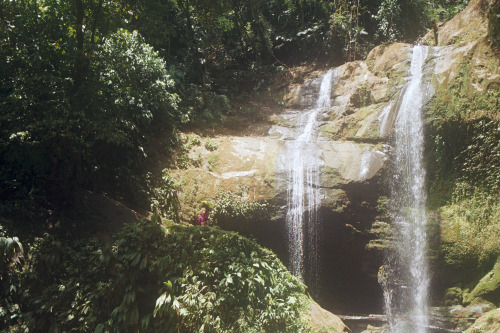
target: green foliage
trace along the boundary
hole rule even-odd
[[[215,142],[209,139],[206,139],[205,142],[204,146],[207,150],[212,151],[213,151],[217,150],[218,146],[219,145]]]
[[[71,201],[76,187],[82,186],[103,191],[122,197],[128,192],[139,193],[144,192],[144,169],[147,156],[152,155],[150,144],[152,138],[159,134],[174,136],[172,129],[183,119],[177,107],[178,97],[173,91],[173,82],[165,68],[165,63],[137,32],[130,33],[123,29],[116,29],[127,21],[126,7],[116,2],[60,2],[48,0],[7,2],[2,8],[2,48],[0,52],[2,75],[0,82],[0,147],[2,200],[9,201],[3,207],[14,215],[22,213],[22,209],[31,203],[34,207]]]
[[[22,292],[19,281],[19,273],[22,269],[25,261],[23,246],[17,237],[10,237],[2,225],[0,225],[0,327],[6,327],[16,322],[20,314],[19,294]]]
[[[332,17],[332,30],[335,34],[344,39],[339,46],[342,47],[344,56],[351,61],[360,58],[358,57],[362,37],[368,35],[368,33],[362,25],[362,19],[364,14],[367,9],[365,2],[358,1],[340,1]]]
[[[440,155],[437,165],[443,169],[437,172],[438,178],[436,182],[449,189],[445,194],[436,187],[431,188],[431,197],[440,197],[438,205],[445,205],[440,209],[443,220],[442,226],[449,236],[443,246],[445,259],[448,264],[456,266],[485,265],[493,258],[500,254],[500,249],[498,240],[500,236],[500,217],[498,213],[500,211],[499,182],[500,172],[498,168],[500,144],[499,127],[498,122],[486,118],[473,121],[465,122],[451,122],[439,128],[441,136],[436,137],[436,141],[439,145],[437,150]]]
[[[223,193],[218,197],[213,209],[212,214],[213,224],[222,226],[226,226],[237,223],[238,224],[246,224],[258,221],[263,221],[271,219],[270,218],[269,204],[251,201],[243,201],[236,196],[229,193]]]
[[[200,207],[203,207],[210,211],[213,210],[214,206],[212,202],[209,200],[202,200],[200,203]]]
[[[415,41],[420,34],[424,32],[423,28],[429,25],[428,18],[426,14],[428,5],[426,1],[417,0],[417,1],[406,0],[402,1],[390,0],[382,0],[377,13],[375,17],[378,22],[378,35],[389,41]],[[413,19],[408,20],[409,16]]]
[[[108,37],[104,43],[98,47],[95,52],[93,66],[91,73],[92,79],[88,81],[92,88],[92,93],[86,100],[87,112],[87,119],[93,121],[89,124],[95,126],[91,129],[97,140],[118,146],[127,146],[139,149],[146,143],[144,139],[160,130],[164,131],[180,120],[175,112],[177,107],[178,98],[176,94],[172,92],[174,83],[165,67],[165,63],[151,47],[145,43],[141,36],[135,31],[131,33],[122,29]],[[153,118],[155,126],[152,126]]]
[[[178,191],[174,180],[168,175],[168,169],[164,169],[162,172],[161,178],[152,188],[150,196],[151,205],[151,209],[154,214],[170,219],[176,222],[179,222],[179,209],[180,203],[178,197]]]
[[[390,0],[380,0],[375,18],[378,25],[376,35],[386,41],[399,41],[414,42],[421,36],[427,32],[426,29],[433,29],[432,22],[440,22],[452,18],[468,4],[471,0],[436,0],[432,1],[414,0],[406,0],[402,1]],[[411,16],[412,20],[408,20]]]
[[[433,143],[435,163],[431,165],[435,174],[434,184],[431,190],[431,198],[437,198],[437,204],[446,204],[453,196],[458,200],[467,198],[470,194],[470,190],[474,187],[479,187],[481,192],[488,193],[496,196],[500,188],[500,171],[498,167],[500,160],[500,122],[487,118],[481,118],[471,121],[456,121],[450,120],[439,124],[434,133],[435,137]],[[444,193],[440,188],[448,188]]]
[[[64,243],[48,236],[33,249],[33,265],[25,280],[26,292],[24,322],[30,329],[46,330],[51,323],[57,323],[61,331],[90,332],[121,332],[132,331],[146,332],[169,331],[231,332],[251,331],[268,332],[301,331],[302,325],[298,318],[300,306],[299,297],[306,290],[299,280],[291,275],[270,251],[260,247],[254,242],[233,233],[222,231],[216,228],[203,228],[175,225],[167,227],[145,221],[127,226],[111,243],[104,245],[94,240],[84,240],[74,243]]]
[[[499,308],[500,304],[500,257],[497,257],[493,262],[493,268],[488,273],[483,276],[471,292],[467,294],[464,298],[464,302],[469,303],[473,303],[478,300],[490,302]]]
[[[442,120],[455,120],[470,119],[475,112],[480,111],[489,111],[493,112],[497,111],[500,95],[494,84],[483,91],[479,92],[472,85],[475,79],[470,70],[470,64],[465,60],[458,69],[455,79],[446,85],[440,85],[438,90],[432,107],[429,111],[429,115],[437,121]]]
[[[459,183],[455,191],[455,197],[453,203],[441,208],[441,214],[443,218],[443,229],[445,233],[444,240],[444,253],[446,262],[450,265],[461,267],[478,264],[482,266],[489,264],[491,260],[497,258],[500,254],[500,211],[500,200],[497,194],[490,194],[482,192],[466,183]]]
[[[379,33],[386,37],[390,41],[395,41],[401,38],[401,31],[400,31],[396,21],[399,17],[401,13],[401,5],[398,1],[392,0],[384,0],[381,4],[376,17],[379,22]]]
[[[190,134],[182,137],[180,141],[180,144],[177,149],[175,158],[174,158],[176,166],[179,168],[184,169],[188,168],[190,166],[201,166],[202,162],[201,155],[195,155],[191,153],[191,149],[193,146],[197,146],[201,145],[201,139],[199,135],[195,134]]]
[[[229,114],[231,110],[230,108],[229,99],[224,95],[220,95],[206,88],[201,88],[195,85],[190,85],[183,94],[184,103],[182,105],[188,112],[192,124],[202,129],[206,129],[206,126],[221,124],[223,116]]]
[[[219,155],[217,154],[211,154],[208,158],[208,170],[214,172],[212,171],[216,171],[218,167],[220,162],[219,159]]]
[[[488,14],[489,23],[488,26],[488,36],[489,38],[492,42],[493,46],[497,48],[497,49],[500,48],[500,15],[498,14],[500,11],[500,3],[496,2],[490,7]]]
[[[431,185],[428,201],[432,209],[438,210],[440,217],[441,237],[436,242],[436,247],[441,243],[440,251],[446,263],[453,268],[473,272],[486,267],[499,255],[500,219],[498,213],[500,209],[499,185],[500,171],[498,167],[500,160],[500,124],[498,120],[498,108],[500,95],[494,85],[486,86],[479,93],[473,86],[477,79],[467,60],[458,67],[455,78],[446,85],[442,85],[437,91],[427,114],[429,139],[427,143],[429,184]]]
[[[453,18],[456,14],[466,7],[470,0],[437,0],[439,1],[433,1],[431,7],[432,12],[430,17],[436,21],[436,22],[443,21]]]
[[[56,17],[69,15],[67,8],[43,8],[35,2],[16,2],[2,3],[2,20],[0,37],[2,46],[0,50],[1,67],[0,92],[0,176],[2,199],[12,201],[29,197],[44,196],[48,186],[45,182],[47,178],[53,178],[54,182],[66,180],[68,176],[77,176],[62,165],[71,167],[69,160],[74,156],[74,150],[65,143],[74,137],[75,124],[74,118],[70,117],[70,102],[68,96],[71,75],[72,53],[63,52],[63,47],[70,48],[74,45],[67,45],[68,22],[60,20]],[[60,29],[48,28],[60,25]]]
[[[95,179],[105,186],[104,191],[111,187],[112,191],[120,193],[138,192],[145,186],[141,175],[148,156],[154,154],[150,145],[151,140],[157,136],[173,137],[176,124],[182,123],[181,116],[177,109],[178,96],[172,91],[174,83],[165,67],[165,63],[149,45],[145,44],[141,36],[136,32],[129,33],[125,30],[119,30],[97,48],[87,83],[90,93],[86,99],[85,114],[86,127],[93,136],[93,146],[91,152],[93,165],[88,166],[89,171]],[[114,175],[111,185],[108,180],[110,175]]]
[[[377,204],[376,208],[377,214],[377,218],[385,221],[388,220],[389,216],[389,201],[388,197],[384,196],[380,196],[377,200]]]
[[[500,193],[500,122],[487,119],[482,119],[467,125],[467,132],[470,134],[466,143],[466,147],[455,159],[462,168],[463,180],[470,184],[474,184],[483,188],[493,195]],[[460,194],[463,198],[469,194],[465,192]]]

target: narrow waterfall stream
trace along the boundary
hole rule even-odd
[[[388,258],[385,274],[385,304],[390,332],[397,333],[404,332],[427,333],[428,321],[428,306],[427,302],[429,277],[425,255],[426,247],[426,211],[425,169],[423,162],[423,149],[424,143],[422,109],[427,95],[422,83],[424,63],[427,57],[428,47],[420,46],[414,46],[412,55],[410,73],[410,80],[402,98],[395,124],[394,133],[394,146],[393,150],[394,170],[391,189],[391,217],[394,222],[396,249]]]
[[[329,107],[332,82],[333,70],[329,70],[322,77],[318,95],[314,108],[300,112],[295,139],[286,141],[286,160],[288,178],[287,201],[288,210],[286,216],[289,249],[290,269],[293,274],[303,278],[307,275],[308,285],[314,289],[318,284],[319,274],[319,260],[318,241],[320,221],[318,211],[321,199],[320,180],[321,152],[315,143],[316,136],[317,120],[319,113]]]

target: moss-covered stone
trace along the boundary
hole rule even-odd
[[[328,140],[338,140],[342,138],[342,134],[347,126],[347,123],[343,121],[331,121],[327,122],[324,122],[321,128],[321,137],[322,137]]]
[[[311,332],[339,333],[346,332],[351,332],[342,321],[340,318],[320,307],[312,298],[308,297],[304,297],[301,301],[304,308],[302,312],[302,321],[308,325]]]
[[[467,333],[496,333],[500,332],[500,308],[499,308],[486,313],[482,316],[478,319],[477,319],[475,323],[464,332]]]
[[[467,303],[471,303],[478,298],[488,301],[496,305],[496,306],[500,306],[500,256],[496,263],[491,271],[483,277],[472,291],[466,296],[465,301]]]
[[[386,105],[385,103],[381,103],[377,104],[372,104],[359,110],[357,113],[353,114],[353,118],[356,119],[356,132],[354,138],[361,140],[365,140],[369,141],[380,140],[382,135],[380,128],[380,123],[379,116],[382,111]]]
[[[339,187],[339,185],[346,183],[345,182],[342,177],[341,174],[338,169],[329,166],[325,166],[322,171],[322,183],[324,187],[330,188],[334,188]]]
[[[334,213],[340,214],[344,212],[351,204],[349,200],[348,196],[346,192],[340,189],[326,189],[326,198],[322,203],[325,208]]]
[[[384,251],[385,250],[388,248],[390,248],[392,243],[387,239],[377,239],[373,240],[370,240],[368,244],[367,244],[365,248],[368,250]]]
[[[366,106],[372,103],[372,100],[370,92],[367,87],[367,86],[366,82],[362,84],[357,88],[355,93],[351,96],[350,101],[353,107],[358,108]]]
[[[466,41],[477,40],[477,39],[487,35],[487,26],[488,26],[486,14],[491,4],[495,3],[495,0],[472,0],[466,8],[450,20],[444,23],[439,30],[438,41],[439,45],[449,45],[458,43],[462,41]]]
[[[294,124],[291,120],[291,118],[288,118],[278,115],[275,114],[269,117],[270,122],[274,125],[283,126],[281,127],[286,127],[290,128],[294,126]]]

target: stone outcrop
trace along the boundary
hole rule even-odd
[[[321,307],[315,302],[311,298],[308,301],[307,311],[304,312],[304,319],[309,325],[311,329],[315,332],[326,332],[344,333],[351,332],[342,321],[340,318],[327,311]]]
[[[473,304],[486,301],[491,303],[496,306],[500,306],[500,256],[497,261],[492,270],[483,277],[470,293],[466,294],[464,298],[464,302],[468,304],[471,303]]]
[[[441,46],[458,44],[462,42],[474,41],[486,36],[488,32],[488,21],[487,12],[492,5],[497,1],[495,0],[472,0],[466,8],[450,20],[443,23],[439,28],[437,45]],[[432,45],[436,44],[433,36],[433,32],[429,32],[429,34],[425,36],[424,40],[428,43]]]
[[[489,312],[488,312],[482,316],[478,319],[477,319],[475,323],[464,332],[468,333],[473,333],[477,332],[488,333],[495,333],[500,331],[500,308],[498,308]]]

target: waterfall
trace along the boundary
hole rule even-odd
[[[301,112],[299,118],[295,139],[286,142],[286,153],[285,157],[288,177],[287,200],[288,207],[286,218],[289,243],[289,250],[290,270],[294,275],[302,277],[307,273],[309,286],[314,289],[319,279],[319,253],[318,249],[320,220],[318,212],[321,199],[320,181],[321,153],[315,142],[316,137],[317,119],[320,112],[330,107],[330,97],[332,82],[333,70],[329,70],[323,75],[315,105],[312,109]]]
[[[396,333],[405,332],[426,333],[428,325],[428,309],[427,298],[429,279],[425,256],[426,244],[426,212],[425,171],[423,163],[423,147],[424,143],[422,109],[426,96],[426,92],[422,83],[424,63],[428,52],[428,47],[420,46],[414,46],[412,54],[409,83],[403,93],[395,124],[393,156],[394,166],[394,172],[391,189],[391,216],[395,230],[394,236],[396,245],[395,252],[388,256],[383,279],[386,308],[390,331]]]

